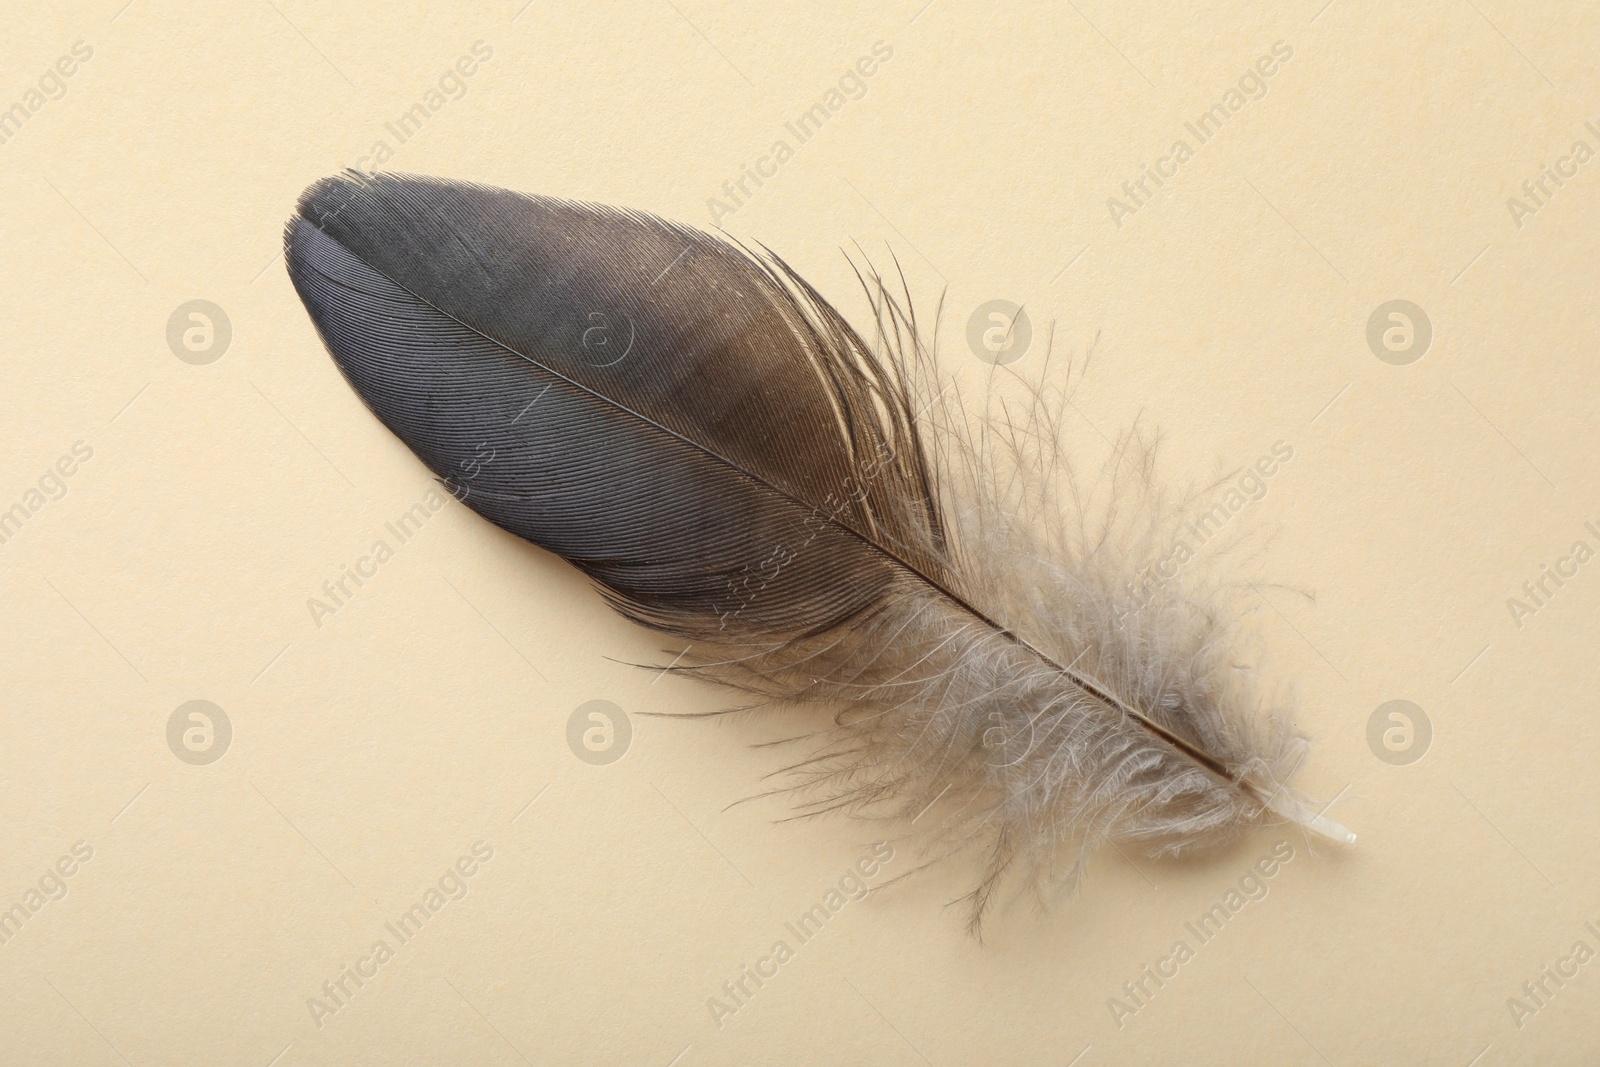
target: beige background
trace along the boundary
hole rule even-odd
[[[291,0],[215,4],[102,1],[12,5],[0,43],[0,106],[16,102],[80,38],[94,55],[0,150],[5,337],[0,509],[18,503],[78,440],[94,453],[0,550],[6,728],[0,738],[0,909],[18,903],[78,841],[94,853],[0,950],[0,1058],[5,1064],[778,1063],[1234,1064],[1591,1063],[1600,1058],[1600,962],[1590,962],[1519,1028],[1506,1001],[1600,926],[1595,794],[1598,561],[1517,627],[1506,601],[1597,525],[1594,333],[1600,162],[1590,162],[1518,227],[1506,202],[1600,120],[1600,14],[1590,5],[1463,0],[1254,3],[650,2],[323,5]],[[1281,439],[1296,451],[1247,520],[1274,532],[1260,631],[1318,743],[1299,781],[1362,835],[1354,850],[1318,847],[1281,828],[1183,865],[1102,856],[1080,898],[1042,914],[1012,907],[977,945],[950,908],[969,872],[943,869],[847,908],[718,1029],[706,1005],[836,881],[879,831],[847,820],[775,825],[781,804],[735,806],[778,758],[746,747],[769,728],[642,718],[722,706],[722,693],[626,667],[673,651],[610,613],[573,570],[449,504],[319,628],[306,603],[429,489],[426,471],[363,410],[322,350],[277,258],[281,226],[302,186],[362,157],[479,40],[494,54],[385,166],[636,207],[706,226],[709,200],[879,40],[894,56],[725,226],[778,250],[859,322],[863,312],[840,247],[897,253],[925,307],[948,286],[943,344],[959,374],[981,373],[962,336],[972,308],[999,297],[1027,306],[1039,338],[1017,368],[1037,370],[1049,321],[1061,352],[1100,344],[1077,404],[1108,435],[1141,415],[1162,428],[1175,472],[1248,464]],[[1115,225],[1106,202],[1281,40],[1294,56],[1145,206]],[[1281,840],[1295,858],[1142,1009],[1118,1023],[1107,1004]],[[335,1014],[314,1023],[308,1003],[480,839],[494,858]],[[632,716],[632,749],[609,767],[580,763],[565,742],[568,715],[597,698]],[[1395,367],[1367,348],[1367,317],[1396,297],[1422,306],[1435,334],[1421,361]],[[193,767],[168,750],[168,717],[191,698],[224,708],[235,735],[220,761]],[[176,359],[164,332],[174,308],[197,297],[225,309],[234,337],[209,366]],[[1419,704],[1435,733],[1421,760],[1392,766],[1368,748],[1368,716],[1394,698]]]

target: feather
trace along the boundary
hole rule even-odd
[[[1225,841],[1248,825],[1285,817],[1340,841],[1355,839],[1284,786],[1306,743],[1232,666],[1237,614],[1217,609],[1223,587],[1185,578],[1136,591],[1131,579],[1177,526],[1153,480],[1153,445],[1138,432],[1123,437],[1095,488],[1062,453],[1050,395],[1035,392],[1026,415],[969,415],[936,384],[931,353],[910,310],[876,275],[861,278],[878,322],[872,345],[781,259],[644,213],[439,179],[349,172],[309,187],[285,233],[291,279],[339,369],[372,411],[472,510],[581,568],[615,609],[640,624],[689,642],[694,657],[682,669],[752,692],[761,703],[814,702],[841,709],[787,772],[800,814],[842,809],[910,819],[940,803],[946,845],[983,851],[983,875],[966,899],[976,929],[1005,873],[1020,861],[1036,884],[1080,877],[1085,856],[1106,841],[1162,856]]]

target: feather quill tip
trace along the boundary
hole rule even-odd
[[[1331,840],[1352,846],[1356,840],[1356,834],[1337,822],[1308,808],[1281,790],[1266,802],[1267,809],[1284,818]]]

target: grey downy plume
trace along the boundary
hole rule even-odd
[[[1130,598],[1127,576],[1164,527],[1149,477],[1149,445],[1126,437],[1115,462],[1132,470],[1098,518],[1053,498],[1036,463],[1061,451],[1018,443],[1049,420],[973,432],[933,381],[930,350],[909,310],[874,276],[862,279],[878,319],[871,346],[782,259],[640,212],[434,178],[347,172],[309,187],[284,236],[289,275],[339,369],[375,415],[481,516],[579,567],[620,614],[691,644],[686,670],[757,694],[763,703],[820,702],[841,709],[787,773],[801,814],[843,809],[907,819],[940,802],[947,841],[984,852],[983,874],[966,899],[975,931],[1004,873],[1021,859],[1036,882],[1080,871],[1087,853],[1107,840],[1159,856],[1226,841],[1251,824],[1288,819],[1340,841],[1355,838],[1284,787],[1306,743],[1232,668],[1231,619],[1181,581]]]

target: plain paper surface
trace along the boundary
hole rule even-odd
[[[0,453],[0,681],[11,700],[0,750],[0,1063],[331,1064],[1580,1064],[1600,1057],[1600,861],[1594,852],[1600,495],[1596,493],[1595,228],[1600,181],[1599,14],[1584,4],[1306,4],[760,3],[204,4],[24,3],[0,45],[5,447]],[[1164,468],[1177,486],[1245,470],[1281,443],[1293,452],[1234,520],[1265,537],[1252,631],[1316,745],[1296,781],[1361,837],[1347,850],[1277,827],[1176,864],[1105,851],[1077,897],[1001,908],[980,945],[962,931],[970,866],[942,865],[857,901],[852,873],[867,859],[876,885],[916,866],[910,847],[873,858],[898,829],[846,818],[787,823],[782,800],[748,802],[783,753],[754,747],[804,719],[656,719],[728,706],[730,694],[629,664],[668,664],[681,648],[620,620],[570,567],[478,520],[368,414],[326,355],[283,270],[280,231],[302,187],[345,166],[419,172],[638,208],[772,247],[864,329],[869,320],[846,254],[905,276],[954,376],[981,394],[995,307],[1025,310],[1031,336],[1009,367],[1023,375],[1083,373],[1066,425],[1090,442],[1139,424],[1161,430]],[[827,917],[803,939],[790,927],[820,904]]]

